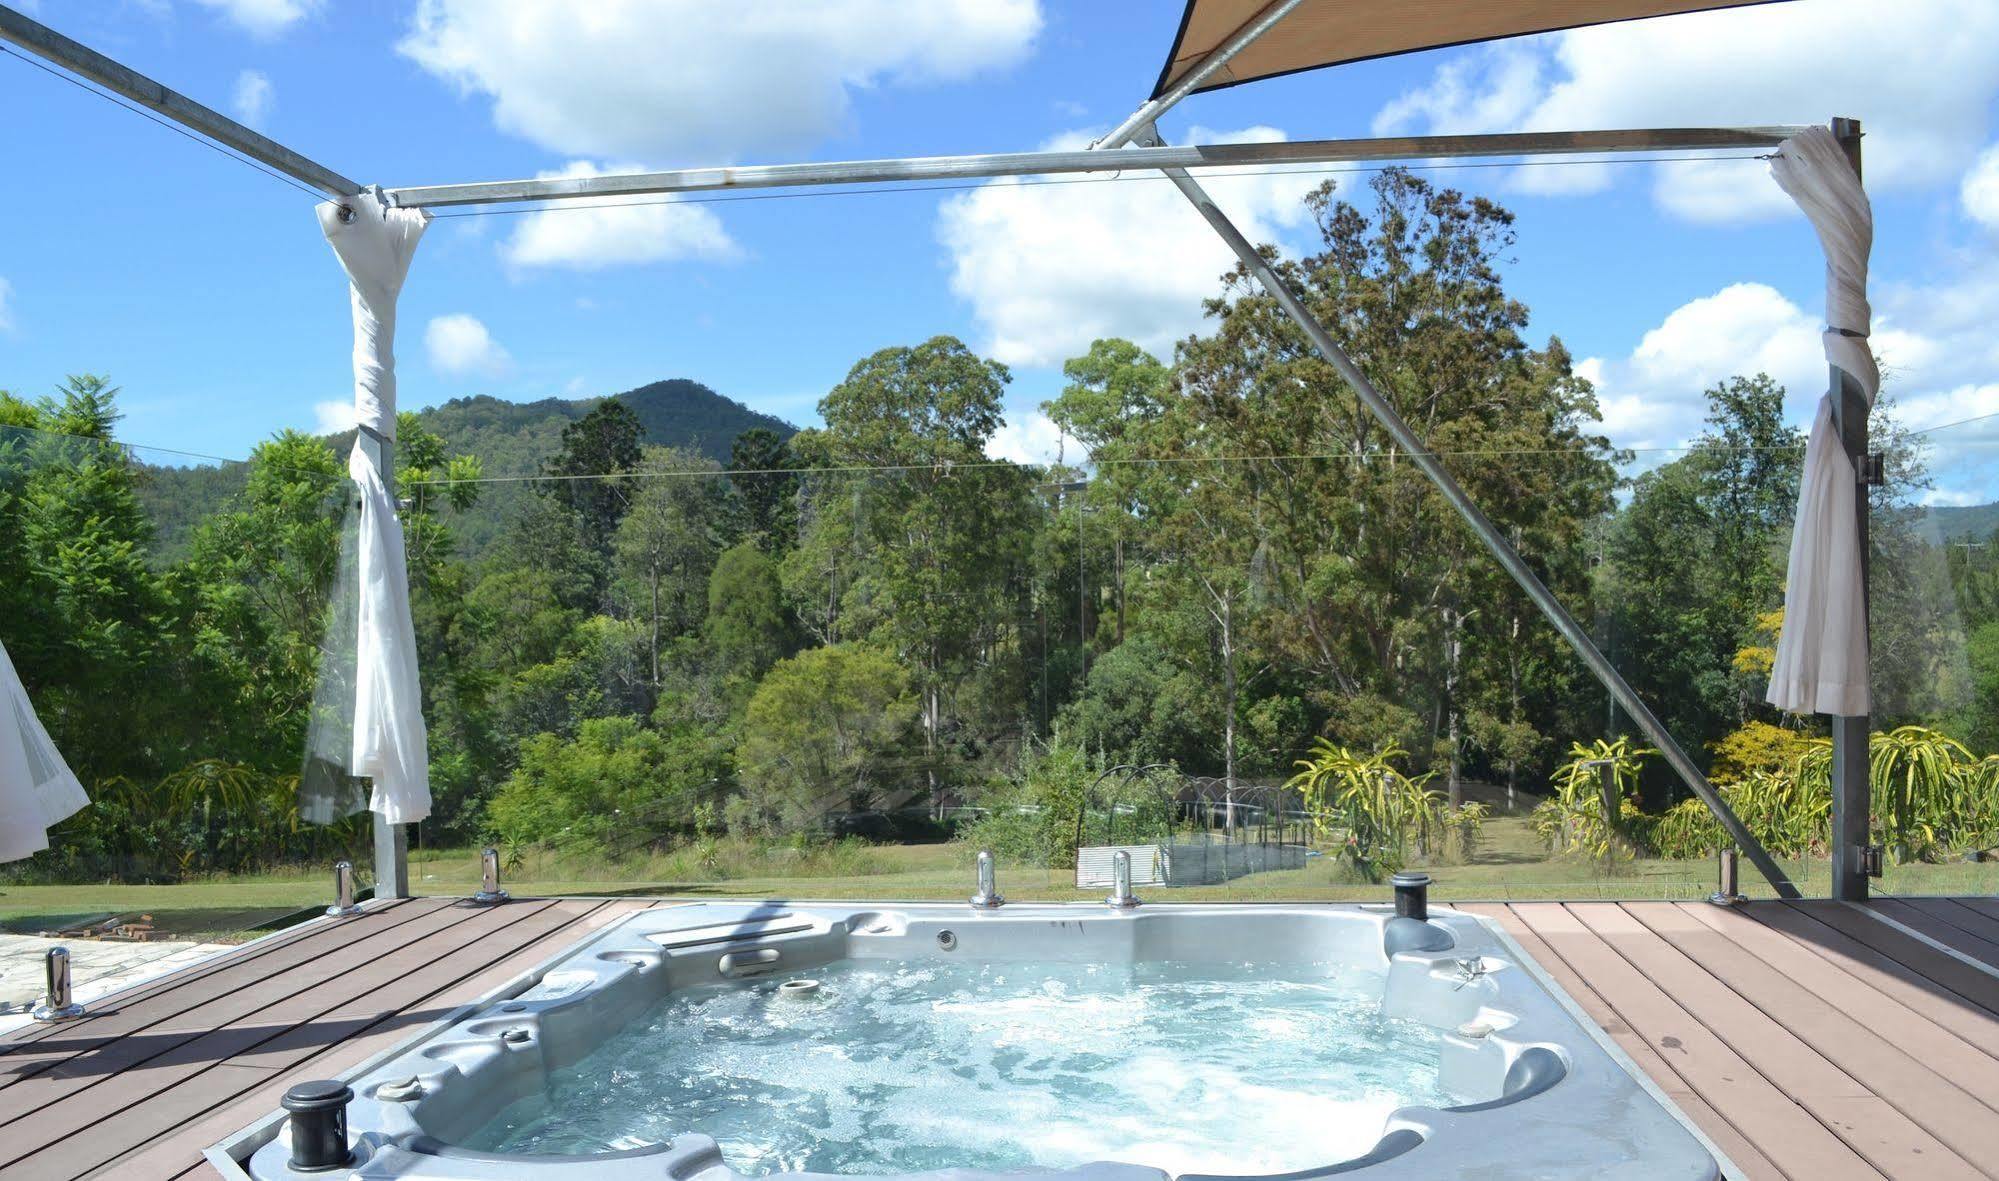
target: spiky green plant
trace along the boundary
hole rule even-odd
[[[1553,776],[1555,795],[1537,807],[1531,819],[1537,832],[1557,856],[1577,856],[1604,861],[1631,854],[1634,846],[1624,831],[1627,805],[1635,806],[1638,779],[1645,759],[1659,752],[1634,746],[1627,736],[1611,741],[1598,739],[1590,744],[1572,743],[1568,760]],[[1616,815],[1606,815],[1602,777],[1607,766],[1617,807]]]
[[[1285,785],[1298,791],[1321,836],[1339,841],[1338,858],[1366,881],[1377,881],[1408,863],[1411,841],[1424,852],[1443,837],[1445,820],[1442,796],[1426,787],[1433,774],[1409,777],[1394,764],[1408,753],[1393,743],[1366,756],[1323,738],[1315,739],[1310,757],[1296,761],[1297,773]]]

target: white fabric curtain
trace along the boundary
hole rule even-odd
[[[1835,388],[1820,400],[1808,441],[1788,566],[1785,616],[1766,699],[1787,712],[1858,716],[1871,712],[1864,577],[1856,519],[1864,490],[1834,422]],[[1869,346],[1870,314],[1866,288],[1872,229],[1871,205],[1838,139],[1825,127],[1814,127],[1784,142],[1772,162],[1773,177],[1813,223],[1827,260],[1827,329],[1822,340],[1828,361],[1856,381],[1871,408],[1879,386],[1879,373]]]
[[[359,494],[357,555],[358,589],[352,747],[348,773],[372,780],[369,808],[391,823],[411,823],[430,815],[426,741],[402,528],[373,451],[363,445],[366,431],[391,441],[395,434],[396,392],[393,346],[397,300],[416,247],[430,218],[423,211],[388,207],[377,188],[343,202],[327,202],[316,207],[322,229],[350,279],[354,345],[355,412],[361,431],[348,464]]]
[[[0,863],[22,859],[48,848],[47,829],[90,803],[87,794],[60,754],[33,709],[24,686],[4,646],[0,644]]]

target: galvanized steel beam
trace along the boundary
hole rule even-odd
[[[261,134],[9,8],[0,5],[0,37],[65,70],[171,120],[223,146],[281,172],[336,200],[362,191],[359,184]]]

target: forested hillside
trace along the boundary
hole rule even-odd
[[[562,428],[585,415],[603,399],[548,398],[523,404],[483,395],[455,399],[416,412],[417,421],[455,454],[478,456],[487,477],[537,476],[559,450]],[[648,444],[681,448],[719,462],[727,460],[731,442],[744,431],[762,427],[788,438],[797,428],[779,419],[753,411],[695,381],[678,378],[656,382],[614,395],[634,412]],[[247,474],[241,465],[191,467],[146,465],[138,493],[154,526],[152,550],[164,562],[185,556],[194,525],[225,499],[241,492]],[[500,534],[505,519],[518,509],[522,487],[497,484],[456,523],[455,538],[468,556],[475,556]],[[353,439],[351,432],[330,438],[333,446],[343,455]]]
[[[685,382],[588,403],[463,401],[400,418],[397,453],[436,800],[424,848],[488,840],[603,859],[667,850],[707,865],[721,837],[800,852],[832,813],[915,803],[989,808],[979,839],[1059,863],[1087,787],[1114,763],[1166,764],[1221,785],[1280,781],[1310,757],[1324,863],[1376,875],[1415,822],[1414,847],[1469,848],[1478,813],[1462,799],[1471,780],[1557,795],[1545,814],[1549,849],[1606,858],[1615,841],[1705,856],[1715,832],[1627,738],[1627,722],[1431,486],[1271,300],[1238,271],[1217,288],[1206,327],[1162,358],[1113,338],[1072,359],[1046,413],[1091,454],[1087,466],[1040,468],[988,459],[1012,373],[947,335],[860,356],[818,404],[823,426],[794,433]],[[1784,562],[1803,446],[1774,380],[1748,373],[1709,387],[1693,447],[1641,463],[1603,438],[1596,392],[1503,284],[1500,263],[1517,248],[1509,212],[1391,170],[1354,202],[1327,183],[1309,199],[1322,240],[1280,266],[1478,502],[1769,839],[1792,851],[1824,847],[1821,720],[1783,717],[1761,703],[1783,603]],[[301,861],[360,835],[298,825],[294,798],[338,573],[348,484],[338,441],[285,432],[258,447],[233,490],[191,474],[180,497],[115,445],[115,389],[82,375],[42,399],[0,397],[0,631],[45,719],[98,801],[19,874],[156,878]],[[1889,814],[1896,858],[1943,857],[1999,838],[1999,734],[1999,547],[1939,547],[1922,530],[1928,442],[1897,427],[1887,398],[1873,428],[1890,461],[1873,512],[1876,725],[1936,728],[1891,738],[1921,755]],[[1614,764],[1629,813],[1604,821],[1596,767]]]

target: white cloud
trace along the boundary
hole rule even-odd
[[[1895,5],[1872,0],[1817,0],[1810,4],[1773,4],[1592,27],[1465,51],[1438,68],[1427,85],[1387,104],[1374,120],[1377,134],[1438,133],[1821,122],[1837,114],[1860,118],[1866,131],[1867,173],[1871,189],[1918,188],[1946,182],[1961,172],[1986,137],[1989,106],[1999,91],[1999,5],[1986,0],[1935,0]],[[1724,221],[1786,213],[1792,208],[1760,162],[1706,161],[1656,165],[1654,196],[1668,211],[1695,221]],[[1514,180],[1524,189],[1590,191],[1610,182],[1607,167],[1520,169]]]
[[[15,327],[12,304],[14,288],[6,278],[0,276],[0,332],[12,332]]]
[[[1643,449],[1641,468],[1673,457],[1657,449],[1682,447],[1703,429],[1705,389],[1731,376],[1766,372],[1787,389],[1786,412],[1793,425],[1808,425],[1828,379],[1817,318],[1784,295],[1763,284],[1739,283],[1671,310],[1625,357],[1581,359],[1575,369],[1596,386],[1607,435],[1620,446]],[[1999,499],[1999,347],[1989,326],[1999,319],[1999,262],[1986,253],[1973,254],[1924,285],[1886,285],[1877,294],[1873,349],[1882,362],[1885,397],[1892,398],[1894,417],[1927,444],[1931,503],[1984,503]]]
[[[1003,178],[944,200],[939,210],[938,237],[951,258],[951,290],[969,303],[986,336],[981,349],[1004,363],[1050,366],[1085,350],[1093,339],[1116,336],[1131,339],[1164,358],[1175,342],[1201,325],[1203,300],[1220,293],[1219,277],[1234,265],[1234,256],[1172,184],[1153,179],[1037,186],[1017,178]],[[1252,241],[1274,241],[1309,218],[1301,199],[1320,178],[1273,171],[1259,175],[1214,177],[1203,183]],[[1191,142],[1273,142],[1286,138],[1274,128],[1254,127],[1239,132],[1192,131]],[[1057,150],[1085,147],[1091,137],[1078,131],[1059,138],[1047,147]]]
[[[1814,406],[1826,383],[1826,368],[1817,320],[1773,288],[1759,283],[1739,283],[1681,305],[1645,334],[1629,356],[1618,359],[1589,358],[1577,364],[1578,373],[1595,383],[1603,415],[1603,432],[1620,446],[1650,449],[1683,445],[1700,431],[1705,412],[1704,390],[1732,376],[1767,373],[1786,387],[1792,419],[1799,419]]]
[[[566,200],[547,210],[526,215],[499,248],[504,259],[515,267],[560,267],[591,271],[611,266],[696,259],[723,262],[741,255],[738,247],[714,213],[704,206],[656,198],[607,197]],[[594,176],[609,172],[632,171],[636,166],[601,167],[580,159],[554,171],[539,173],[541,178]]]
[[[268,76],[257,70],[245,69],[239,73],[232,92],[231,107],[236,117],[244,124],[261,130],[275,102],[274,88]]]
[[[847,127],[853,93],[884,84],[911,85],[959,80],[1022,60],[1043,24],[1037,0],[819,0],[808,5],[777,0],[592,0],[587,7],[563,0],[421,0],[398,51],[463,92],[491,97],[495,124],[557,153],[653,160],[739,160],[743,153],[808,146]]]
[[[355,427],[357,419],[352,401],[348,399],[329,399],[314,402],[313,409],[315,423],[313,430],[315,434],[326,435],[340,434]]]
[[[1960,196],[1968,216],[1990,228],[1999,230],[1999,144],[1994,144],[1981,153],[1960,183]]]
[[[1016,414],[1010,413],[988,442],[986,452],[992,458],[1034,465],[1048,465],[1064,459],[1072,463],[1080,462],[1087,454],[1080,441],[1067,435],[1046,415],[1037,410],[1027,410]]]
[[[425,332],[425,343],[432,368],[442,374],[456,376],[500,376],[509,370],[512,361],[506,350],[494,340],[483,323],[469,314],[455,313],[430,319]]]
[[[217,12],[226,19],[254,36],[265,38],[276,37],[307,17],[316,13],[323,7],[323,0],[196,0],[199,4]]]

